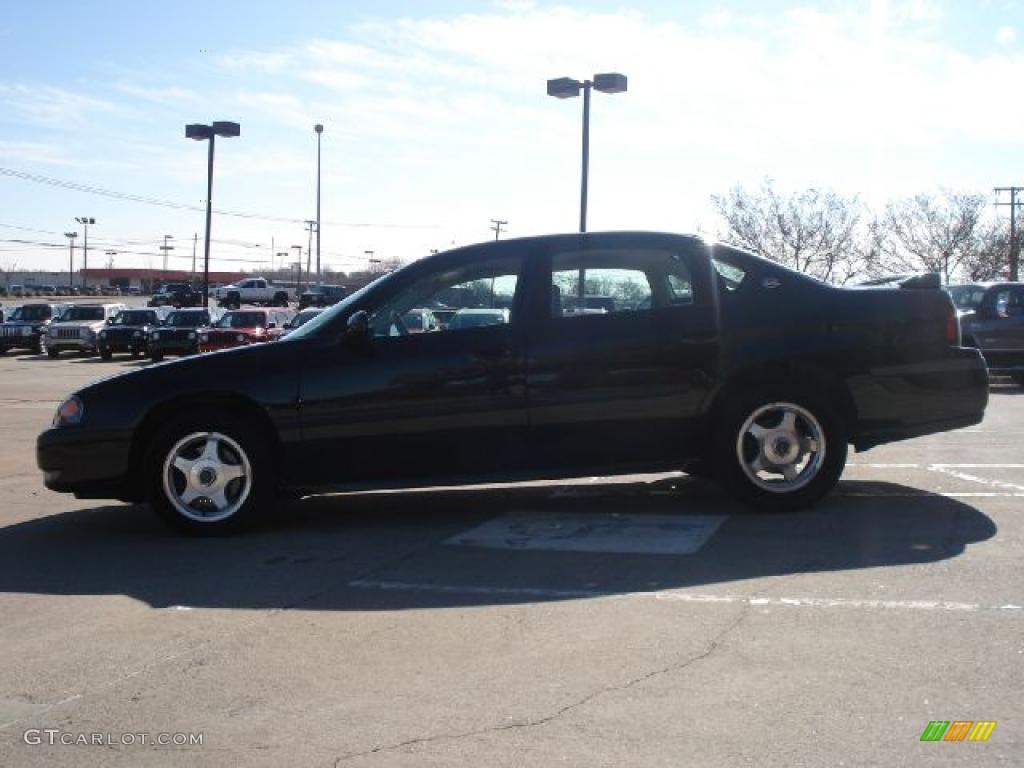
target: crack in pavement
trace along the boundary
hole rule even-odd
[[[449,733],[419,737],[388,745],[382,745],[373,749],[339,756],[334,762],[335,768],[352,759],[400,749],[411,746],[447,740],[457,740],[484,734],[542,726],[550,723],[566,714],[583,706],[603,695],[627,690],[660,676],[682,671],[714,654],[747,617],[751,606],[747,603],[742,606],[737,618],[716,634],[702,653],[657,669],[621,684],[604,687],[592,692],[544,717],[511,723],[490,726],[459,733]]]

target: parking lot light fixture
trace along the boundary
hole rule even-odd
[[[317,285],[322,285],[321,258],[321,237],[320,233],[321,229],[321,137],[323,130],[323,124],[317,124],[313,127],[317,135],[317,177],[316,200],[316,255]]]
[[[87,260],[88,252],[88,226],[97,222],[94,217],[75,217],[76,222],[80,223],[83,227],[83,266],[82,285],[83,289],[87,287],[87,272],[88,264]]]
[[[208,169],[206,208],[206,224],[204,240],[204,253],[203,306],[208,309],[209,295],[209,267],[210,239],[212,212],[212,186],[215,140],[215,136],[228,137],[238,137],[240,133],[240,124],[227,121],[216,121],[209,125],[201,124],[190,124],[185,126],[185,134],[187,138],[199,141],[205,140],[209,141],[208,152]]]
[[[70,251],[69,254],[69,282],[68,286],[69,290],[73,288],[74,284],[73,275],[74,242],[78,236],[78,232],[65,232],[64,234],[69,240]]]
[[[580,232],[586,232],[589,161],[589,134],[590,92],[592,88],[604,93],[612,94],[625,92],[627,88],[627,77],[619,73],[594,74],[593,80],[580,81],[566,77],[547,80],[547,95],[562,99],[577,97],[583,90],[582,166],[581,181]]]

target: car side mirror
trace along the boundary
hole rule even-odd
[[[106,319],[106,324],[113,324],[114,320],[114,318],[112,317],[110,317]]]
[[[369,316],[367,312],[363,310],[359,310],[352,314],[347,321],[346,337],[355,340],[364,340],[369,338]]]
[[[273,329],[277,327],[275,322],[269,322],[268,324],[268,328],[271,329]]]

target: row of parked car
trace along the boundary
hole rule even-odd
[[[225,312],[200,308],[129,308],[120,303],[97,304],[39,304],[20,305],[0,326],[0,355],[14,349],[25,349],[54,358],[67,351],[99,355],[102,359],[110,359],[117,353],[129,354],[133,358],[147,356],[155,362],[169,355],[187,355],[276,340],[316,316],[322,309],[312,308],[296,313],[288,309],[250,307]]]
[[[26,298],[33,297],[66,296],[107,296],[140,295],[140,288],[130,288],[122,289],[116,286],[81,286],[27,285],[13,284],[0,286],[0,296],[6,296]]]

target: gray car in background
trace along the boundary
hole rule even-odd
[[[958,310],[964,346],[975,346],[981,351],[992,374],[1008,375],[1020,385],[1024,387],[1024,282],[987,282],[952,286],[947,288]]]

